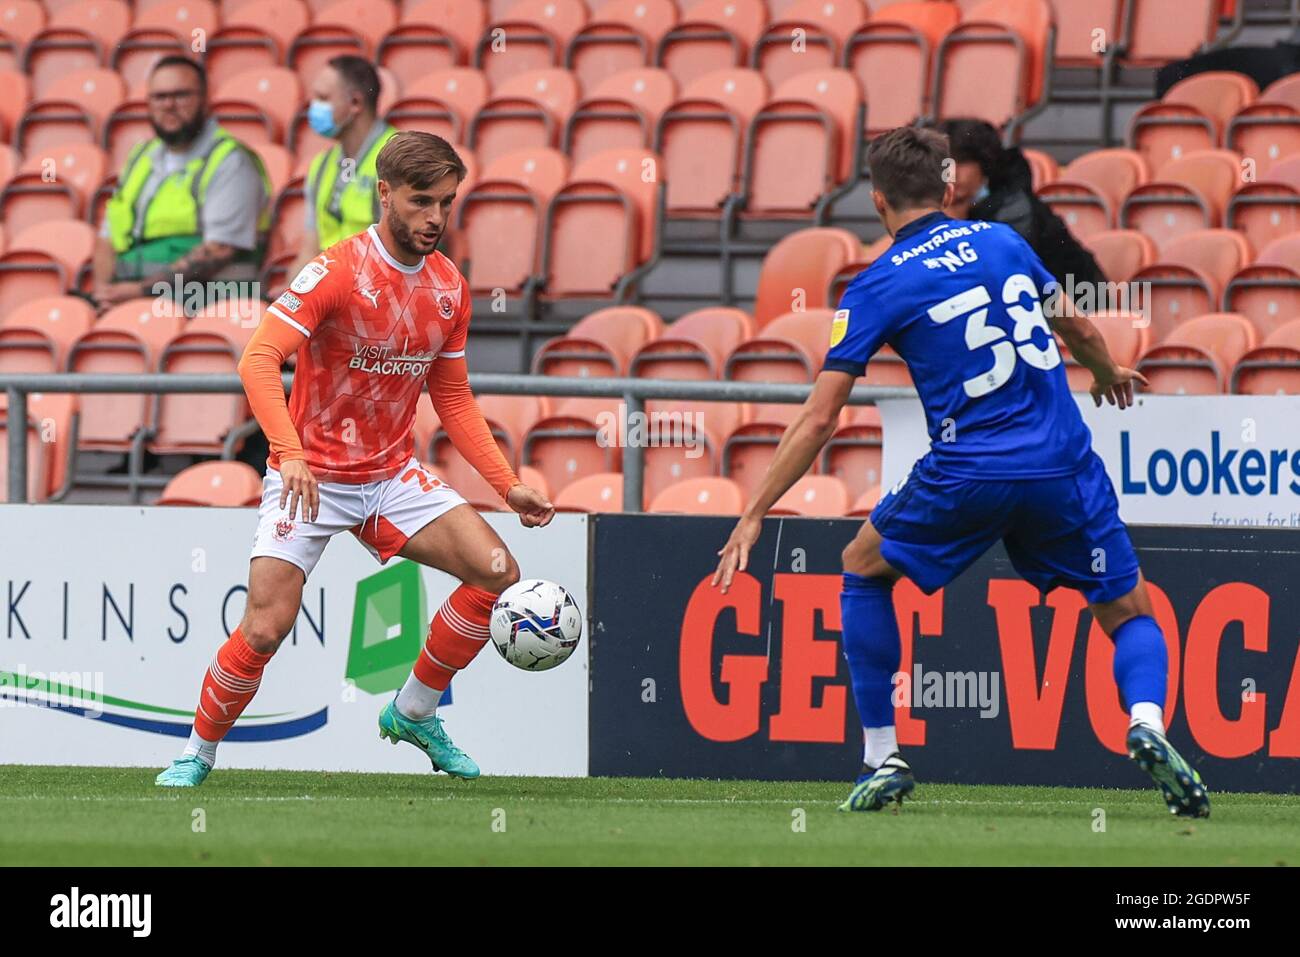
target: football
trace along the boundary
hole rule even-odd
[[[491,638],[497,650],[508,663],[523,670],[542,671],[552,669],[565,661],[578,645],[582,631],[582,618],[576,602],[562,586],[546,580],[530,579],[519,581],[501,594],[495,604],[490,619]]]

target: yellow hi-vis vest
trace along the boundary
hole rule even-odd
[[[184,255],[202,242],[201,211],[211,179],[223,160],[235,150],[244,150],[253,162],[262,179],[268,202],[263,208],[258,223],[259,247],[251,251],[239,250],[235,262],[261,262],[264,241],[270,227],[269,201],[273,198],[271,185],[260,158],[221,127],[217,127],[212,145],[204,155],[191,159],[183,169],[163,179],[153,194],[147,198],[143,216],[136,220],[137,204],[153,169],[152,150],[160,141],[156,138],[137,145],[128,155],[118,186],[106,207],[111,242],[118,257],[118,273],[136,272],[143,275]]]
[[[377,181],[376,159],[381,149],[390,138],[399,131],[388,125],[358,162],[353,176],[341,188],[337,211],[329,209],[341,162],[341,145],[337,143],[314,158],[309,169],[308,182],[314,190],[316,223],[319,248],[323,250],[348,237],[364,230],[373,223],[378,222],[380,209],[376,185]]]

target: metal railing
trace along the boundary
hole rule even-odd
[[[470,374],[470,384],[475,394],[621,398],[623,420],[644,415],[646,400],[670,400],[778,403],[802,403],[813,388],[808,384],[765,384],[730,381],[696,381],[641,378],[602,378],[556,377],[493,373]],[[81,394],[238,394],[244,389],[236,374],[168,374],[122,375],[71,373],[67,374],[0,374],[0,388],[8,397],[7,422],[27,422],[29,393]],[[7,431],[7,470],[9,503],[25,503],[27,486],[27,429],[10,427]],[[623,449],[623,511],[641,512],[644,482],[644,445],[632,442]],[[856,385],[850,394],[849,405],[868,405],[881,399],[917,396],[912,388]],[[283,375],[287,389],[292,383],[292,373]]]

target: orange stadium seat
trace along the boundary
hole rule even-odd
[[[85,300],[64,295],[34,300],[16,308],[0,320],[0,372],[60,372],[64,370],[68,353],[74,341],[90,327],[94,317],[93,310]]]
[[[842,63],[842,52],[848,39],[861,24],[867,20],[868,10],[862,0],[797,0],[779,15],[774,14],[773,20],[751,49],[750,65],[762,72],[772,87],[778,87],[789,78],[805,71],[831,69]]]
[[[763,403],[750,406],[749,414],[735,424],[725,436],[721,460],[721,473],[734,481],[748,498],[756,492],[765,476],[782,436],[800,412],[800,405],[781,403]]]
[[[14,134],[31,98],[29,77],[19,71],[0,67],[0,139],[6,142],[12,139]]]
[[[146,6],[138,4],[131,24],[132,30],[164,30],[170,32],[178,39],[183,40],[188,49],[197,40],[201,40],[205,45],[208,38],[217,30],[220,18],[215,5],[209,0],[161,0]]]
[[[38,298],[63,295],[74,288],[79,271],[89,263],[95,242],[94,229],[85,222],[67,220],[36,224],[9,238],[8,248],[0,260],[0,315],[6,314],[25,302]]]
[[[640,69],[650,64],[654,51],[662,38],[677,22],[678,12],[673,0],[612,0],[594,11],[586,25],[569,40],[564,56],[564,66],[574,73],[582,90],[591,96],[600,84],[624,71]]]
[[[0,69],[15,70],[21,66],[21,52],[30,40],[41,32],[47,24],[47,4],[34,0],[0,0]]]
[[[315,12],[312,21],[312,27],[334,26],[354,30],[364,42],[365,55],[372,60],[383,38],[397,25],[398,19],[397,5],[391,0],[334,0]],[[310,83],[310,79],[303,78],[304,85]]]
[[[42,502],[54,497],[62,497],[67,489],[75,442],[78,395],[47,393],[30,393],[28,397],[26,430],[28,434],[27,451],[28,476],[26,501]],[[6,501],[8,496],[7,477],[7,411],[0,407],[0,496]]]
[[[638,306],[612,306],[586,315],[565,336],[548,341],[534,356],[532,374],[543,375],[594,377],[620,377],[626,375],[632,357],[648,342],[658,338],[663,328],[662,319],[654,312]]]
[[[883,432],[879,410],[873,406],[853,406],[848,408],[845,418],[829,439],[821,456],[820,473],[837,477],[843,482],[851,499],[856,500],[870,489],[880,485],[882,473],[883,447]]]
[[[1273,241],[1263,248],[1255,258],[1255,265],[1276,265],[1285,266],[1300,271],[1300,233],[1293,233]]]
[[[1159,170],[1167,162],[1197,150],[1212,149],[1220,145],[1232,116],[1239,110],[1254,102],[1259,92],[1254,80],[1241,74],[1223,71],[1214,71],[1193,76],[1174,84],[1160,101],[1143,106],[1131,119],[1129,131],[1129,145],[1144,156],[1151,168]]]
[[[551,410],[551,401],[545,397],[486,395],[478,397],[478,404],[503,456],[517,470],[520,466],[525,436],[534,425],[548,416]],[[439,426],[428,445],[428,456],[438,474],[457,490],[472,483],[467,477],[474,469],[455,447],[445,430]],[[417,447],[417,455],[424,451]]]
[[[1300,270],[1284,265],[1258,263],[1240,269],[1226,285],[1222,298],[1223,310],[1245,316],[1254,326],[1259,337],[1263,339],[1284,324],[1300,315]]]
[[[1092,314],[1089,319],[1101,334],[1112,357],[1117,363],[1130,368],[1134,367],[1155,339],[1149,317],[1139,312],[1100,312]],[[1062,357],[1070,390],[1076,392],[1088,392],[1093,380],[1091,373],[1073,358],[1067,346],[1058,339],[1058,348]]]
[[[99,40],[86,30],[74,27],[51,27],[44,30],[25,47],[21,69],[29,76],[33,98],[41,98],[56,81],[70,74],[103,67],[107,60],[107,50]]]
[[[226,24],[223,28],[215,32],[208,41],[204,62],[208,75],[209,89],[220,90],[227,82],[244,72],[274,68],[282,65],[284,58],[282,51],[288,47],[288,39],[282,46],[279,36],[271,32],[270,25],[272,19],[269,11],[263,10],[258,22],[235,25]],[[259,8],[274,4],[275,0],[254,0],[254,5]],[[305,19],[301,26],[292,31],[294,35],[306,25]],[[291,6],[290,10],[301,10],[301,6]]]
[[[755,337],[742,343],[728,356],[724,370],[726,378],[740,381],[805,383],[814,380],[829,347],[832,309],[811,309],[800,312],[792,312],[779,316],[760,328]]]
[[[1121,209],[1119,227],[1137,229],[1149,235],[1160,249],[1179,236],[1200,229],[1217,227],[1223,220],[1223,214],[1240,176],[1240,161],[1236,154],[1223,150],[1203,150],[1171,161],[1158,171],[1153,181],[1137,187],[1127,197]]]
[[[165,345],[182,330],[185,317],[179,306],[172,300],[152,297],[129,300],[110,309],[72,345],[68,359],[68,372],[135,375],[154,372]],[[133,436],[150,421],[152,396],[139,393],[91,395],[84,396],[78,447],[87,450],[123,452],[130,448]]]
[[[1059,164],[1051,154],[1031,148],[1023,148],[1022,152],[1031,169],[1031,187],[1036,190],[1058,180],[1060,173]]]
[[[1300,153],[1300,109],[1286,104],[1258,101],[1238,111],[1231,120],[1224,138],[1225,147],[1254,161],[1256,177],[1265,178],[1273,167],[1285,158]]]
[[[130,30],[111,51],[107,64],[113,71],[119,74],[125,85],[129,96],[142,97],[146,95],[148,75],[153,63],[165,55],[190,55],[191,49],[189,40],[182,41],[174,31],[162,28],[150,28]],[[208,42],[205,35],[203,42]]]
[[[484,72],[494,90],[507,80],[520,74],[559,66],[566,46],[587,22],[587,10],[582,0],[519,0],[509,7],[503,19],[494,18],[483,33],[475,49],[473,64]]]
[[[416,83],[432,70],[454,67],[465,63],[465,55],[455,38],[434,23],[420,22],[405,22],[392,29],[382,38],[377,47],[376,63],[392,71],[405,85]]]
[[[1213,40],[1217,32],[1217,22],[1222,0],[1128,0],[1128,16],[1130,20],[1127,43],[1119,60],[1126,66],[1157,67],[1188,57],[1201,46]]]
[[[1151,180],[1150,168],[1140,153],[1128,149],[1104,149],[1088,153],[1069,164],[1057,179],[1039,188],[1036,194],[1061,217],[1076,237],[1083,239],[1097,232],[1113,229],[1124,200],[1135,188]]]
[[[541,272],[548,297],[619,295],[635,277],[635,268],[653,259],[657,245],[662,160],[647,150],[606,150],[573,167],[569,183],[551,200],[546,217]]]
[[[573,75],[561,69],[545,69],[516,75],[500,84],[487,102],[474,116],[469,125],[468,141],[482,164],[488,164],[496,157],[523,148],[556,146],[559,142],[559,132],[577,102],[578,88]]]
[[[400,129],[415,129],[435,133],[454,142],[462,142],[470,120],[487,102],[488,94],[487,80],[479,70],[466,67],[451,67],[428,73],[406,88],[403,98],[385,115],[388,122]]]
[[[684,479],[718,475],[725,441],[739,424],[748,420],[751,408],[747,403],[677,400],[654,400],[646,403],[648,418],[647,446],[644,450],[643,508],[668,486]]]
[[[169,481],[155,505],[182,506],[246,507],[259,505],[262,495],[262,478],[252,466],[239,461],[208,461],[185,468]]]
[[[1154,243],[1144,234],[1134,230],[1108,230],[1090,234],[1079,241],[1091,251],[1106,278],[1112,282],[1121,283],[1129,281],[1135,273],[1155,262],[1158,254]]]
[[[120,77],[111,70],[95,68],[68,74],[50,84],[45,95],[39,97],[30,104],[18,126],[14,144],[25,154],[51,150],[70,143],[98,144],[103,123],[125,97],[125,88]]]
[[[850,501],[846,487],[839,479],[829,475],[804,475],[777,501],[767,514],[774,516],[800,516],[830,518],[843,516],[849,511]]]
[[[460,0],[414,0],[401,4],[400,21],[401,25],[415,25],[435,27],[455,42],[457,50],[456,66],[467,64],[487,24],[489,16],[485,5],[477,3],[465,3]],[[440,54],[432,49],[430,53],[436,59]]]
[[[1240,230],[1245,234],[1254,248],[1261,249],[1280,238],[1300,231],[1300,154],[1272,165],[1262,181],[1242,184],[1230,200],[1225,221],[1226,227]]]
[[[557,400],[550,415],[536,423],[526,436],[524,442],[523,461],[541,472],[556,495],[579,477],[620,470],[621,452],[608,431],[618,420],[620,403],[617,399],[595,398],[568,398]]]
[[[1052,12],[1045,0],[986,0],[966,10],[960,23],[946,34],[936,53],[933,111],[940,118],[975,117],[1001,127],[1037,103],[1042,95],[1053,33]]]
[[[645,343],[630,362],[629,375],[653,378],[711,380],[719,378],[726,358],[739,344],[753,336],[754,326],[752,318],[741,310],[731,307],[706,307],[686,314],[665,328],[659,337]]]
[[[861,243],[854,234],[844,229],[827,227],[813,227],[791,233],[773,246],[764,258],[760,273],[754,307],[755,326],[760,329],[777,316],[793,311],[835,306],[825,298],[831,279],[847,264],[855,262],[861,252]]]
[[[562,149],[577,163],[606,149],[647,148],[652,145],[654,132],[660,118],[676,97],[676,85],[670,74],[658,68],[640,68],[624,71],[609,77],[594,86],[567,118],[561,140]]]
[[[246,142],[269,141],[281,144],[303,98],[303,86],[297,75],[283,66],[245,71],[226,81],[217,90],[210,110],[231,133]]]
[[[763,0],[699,0],[687,10],[679,23],[664,35],[655,53],[654,65],[662,67],[672,74],[681,88],[685,89],[695,80],[715,71],[743,66],[747,61],[750,48],[757,42],[768,22]]]
[[[1192,232],[1170,241],[1161,252],[1156,263],[1132,276],[1133,282],[1151,286],[1151,295],[1146,307],[1152,322],[1152,340],[1158,344],[1177,325],[1188,319],[1215,311],[1229,280],[1252,262],[1253,253],[1244,237],[1235,231],[1216,229]]]
[[[521,292],[530,284],[538,269],[538,239],[546,203],[523,184],[513,182],[485,180],[466,193],[457,204],[455,232],[465,257],[465,275],[474,293],[487,293],[499,289],[508,294]]]
[[[90,198],[103,179],[105,170],[105,156],[97,147],[85,144],[71,144],[52,149],[47,155],[33,153],[0,193],[0,218],[8,232],[17,233],[40,222],[81,218],[85,215]]]
[[[265,304],[259,300],[232,301],[210,304],[183,327],[181,332],[166,344],[159,360],[159,371],[171,373],[234,373],[243,350],[262,316]],[[153,435],[146,447],[155,454],[221,454],[238,450],[224,448],[230,433],[250,418],[251,413],[244,395],[167,394],[156,397]]]
[[[1247,352],[1238,361],[1232,374],[1230,391],[1236,394],[1265,395],[1283,394],[1290,395],[1300,394],[1300,319],[1292,319],[1266,336],[1258,347]]]
[[[908,124],[929,113],[934,52],[945,35],[959,23],[961,12],[955,4],[915,0],[891,5],[882,10],[873,4],[874,13],[844,44],[843,65],[858,78],[864,101],[869,103],[866,135],[870,137],[889,129]]]
[[[861,141],[862,114],[860,93],[856,79],[847,71],[835,69],[802,73],[787,79],[750,123],[741,188],[748,213],[760,215],[811,216],[819,200],[836,184],[847,180],[854,174]]]
[[[294,162],[293,158],[285,148],[273,143],[256,143],[249,145],[262,162],[271,185],[271,197],[278,196],[288,184],[291,177]]]
[[[1219,394],[1225,392],[1232,371],[1244,354],[1255,347],[1257,338],[1254,328],[1246,318],[1235,314],[1215,313],[1196,318],[1181,324],[1162,342],[1158,342],[1143,355],[1137,367],[1150,382],[1149,391],[1160,394]]]
[[[749,69],[723,69],[694,80],[683,90],[680,99],[669,107],[660,118],[655,135],[655,148],[664,157],[667,209],[674,215],[686,214],[715,216],[729,196],[738,191],[740,171],[749,124],[768,99],[768,87],[761,74]]]
[[[1104,50],[1120,43],[1123,33],[1124,0],[1090,0],[1085,4],[1075,0],[1050,0],[1056,24],[1057,34],[1054,64],[1059,67],[1101,67],[1104,53],[1097,50],[1098,38],[1104,42]],[[1102,31],[1099,38],[1097,30]]]
[[[875,486],[863,492],[854,502],[847,515],[851,517],[868,518],[881,498],[882,490],[880,486]]]
[[[704,476],[684,480],[664,488],[651,502],[648,511],[652,513],[679,513],[701,515],[740,515],[745,506],[746,498],[744,491],[733,481],[725,477],[715,476]]]
[[[1277,80],[1267,86],[1260,95],[1258,102],[1288,105],[1300,111],[1300,74],[1292,73]]]
[[[557,512],[616,513],[622,511],[623,491],[623,477],[621,473],[608,472],[587,475],[567,485],[553,500]]]
[[[309,88],[317,74],[334,57],[341,55],[367,56],[367,42],[356,24],[319,24],[313,23],[294,36],[285,59],[285,65],[294,72],[303,88]]]

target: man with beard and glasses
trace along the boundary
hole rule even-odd
[[[133,298],[155,295],[160,283],[192,310],[206,301],[209,283],[220,283],[230,295],[254,296],[250,283],[257,278],[269,225],[270,184],[260,159],[208,115],[206,74],[202,66],[182,55],[163,56],[150,71],[147,90],[148,113],[156,137],[137,145],[129,152],[108,207],[95,252],[93,297],[101,311]]]
[[[417,400],[426,388],[451,442],[530,528],[549,524],[555,509],[543,494],[521,483],[502,454],[469,388],[465,353],[472,303],[467,283],[452,262],[436,250],[467,168],[449,143],[429,133],[405,130],[392,137],[376,157],[380,221],[317,254],[268,308],[238,367],[251,407],[271,445],[251,560],[246,609],[240,624],[219,649],[203,680],[191,738],[182,755],[156,778],[159,786],[192,787],[202,783],[215,763],[217,747],[252,699],[271,658],[295,624],[305,582],[334,534],[350,531],[381,564],[396,555],[446,572],[461,582],[433,617],[426,642],[403,688],[378,716],[381,737],[411,743],[430,758],[433,768],[464,779],[478,777],[480,768],[449,737],[435,709],[454,674],[468,665],[489,640],[489,615],[498,595],[519,579],[519,568],[499,537],[475,509],[416,459],[413,437]],[[280,370],[291,355],[298,357],[291,398],[286,404]]]

